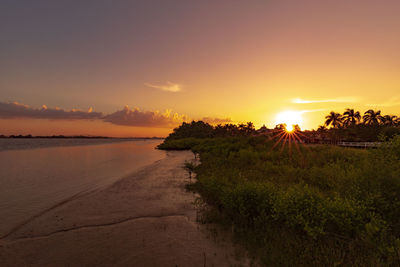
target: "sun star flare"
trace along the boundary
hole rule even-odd
[[[277,125],[280,124],[286,124],[286,129],[288,132],[292,132],[294,129],[294,125],[298,125],[301,128],[303,123],[302,112],[298,111],[284,111],[279,113],[276,116],[275,124]]]

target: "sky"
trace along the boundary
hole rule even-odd
[[[161,0],[157,1],[53,0],[1,0],[0,5],[0,134],[67,135],[146,136],[165,136],[181,122],[201,119],[211,123],[239,123],[251,121],[257,126],[274,127],[280,114],[301,113],[301,129],[312,129],[323,123],[325,115],[332,110],[342,112],[347,108],[354,108],[363,112],[369,109],[379,109],[385,114],[400,115],[400,0],[335,0],[217,1]]]

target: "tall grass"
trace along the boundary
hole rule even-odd
[[[376,150],[359,150],[329,146],[300,146],[298,150],[293,148],[275,149],[272,142],[262,137],[233,137],[202,139],[184,139],[168,140],[160,145],[160,149],[190,149],[200,155],[201,164],[194,168],[197,180],[192,188],[200,193],[205,202],[209,204],[209,217],[233,229],[238,240],[266,265],[374,265],[399,265],[400,231],[400,136],[396,136]]]

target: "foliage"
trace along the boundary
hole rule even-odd
[[[354,111],[354,109],[350,109],[348,107],[344,113],[343,112],[342,123],[347,126],[351,125],[355,125],[356,123],[360,122],[361,118],[360,112],[358,111]]]
[[[274,142],[266,137],[234,136],[235,137],[172,139],[168,139],[159,147],[168,149],[179,148],[186,148],[200,154],[201,164],[195,167],[191,166],[196,174],[196,183],[192,186],[217,213],[223,222],[233,228],[237,238],[266,265],[399,265],[400,225],[397,220],[400,216],[400,135],[386,141],[378,150],[357,150],[324,145],[300,146],[298,150],[289,151],[286,147],[282,150],[273,149]]]
[[[333,111],[332,111],[324,118],[326,118],[325,125],[328,126],[330,125],[334,127],[335,128],[341,126],[342,122],[342,115]]]
[[[297,138],[306,143],[336,143],[340,141],[361,142],[378,142],[383,135],[386,138],[391,138],[396,135],[400,134],[400,118],[393,115],[381,115],[381,110],[367,110],[362,117],[360,112],[353,109],[347,108],[342,115],[332,110],[325,118],[324,125],[315,130],[307,131],[302,131],[298,125],[294,125],[294,132],[300,133]],[[173,140],[179,140],[185,138],[206,138],[247,136],[262,135],[273,137],[279,135],[279,131],[286,131],[286,124],[279,124],[273,129],[269,129],[264,126],[256,130],[252,121],[245,124],[229,124],[213,126],[202,121],[193,121],[189,123],[184,122],[182,125],[174,129],[172,133],[166,138],[166,141]],[[184,143],[176,144],[175,149],[187,149],[191,147],[189,141],[185,139]],[[168,149],[166,142],[159,148]]]
[[[376,125],[382,122],[384,122],[384,118],[381,116],[381,112],[380,110],[376,111],[369,109],[364,114],[363,118],[364,124]]]
[[[375,111],[371,109],[366,111],[362,117],[360,112],[353,109],[347,108],[342,114],[332,111],[326,116],[324,125],[319,127],[317,131],[314,130],[310,131],[305,131],[308,140],[318,140],[315,142],[334,143],[338,141],[369,142],[378,142],[381,135],[390,138],[397,134],[400,134],[400,118],[394,115],[382,115],[380,110]],[[332,126],[329,130],[325,126]]]
[[[218,125],[214,127],[211,125],[202,121],[193,121],[190,123],[183,122],[181,126],[174,129],[172,133],[166,138],[166,141],[173,140],[180,140],[184,138],[208,138],[215,137],[238,136],[244,136],[251,135],[255,133],[255,128],[252,122],[248,122],[247,124],[241,124],[237,125],[233,124]],[[193,140],[189,140],[182,141],[186,143],[180,143],[178,149],[189,149],[186,146]],[[168,142],[165,142],[160,148],[164,149],[168,149]]]

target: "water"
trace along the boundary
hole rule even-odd
[[[91,191],[108,185],[152,163],[165,157],[165,152],[154,149],[161,141],[157,140],[125,140],[103,139],[1,139],[0,148],[0,238],[14,227],[45,210],[79,193]]]
[[[37,148],[56,147],[72,146],[89,145],[122,142],[131,140],[138,140],[136,139],[128,139],[94,138],[89,139],[85,138],[33,138],[35,139],[29,138],[10,138],[12,139],[4,138],[0,138],[0,151],[9,150],[33,149]],[[141,140],[146,140],[145,138]]]

